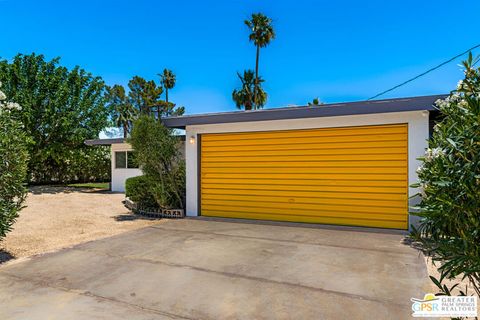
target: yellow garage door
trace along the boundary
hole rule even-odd
[[[388,125],[242,133],[206,134],[201,136],[200,213],[204,216],[272,220],[406,229],[408,225],[408,153],[408,128],[406,124]]]

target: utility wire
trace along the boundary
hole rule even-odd
[[[475,49],[479,47],[480,47],[480,44],[477,45],[453,57],[446,61],[445,61],[438,65],[416,76],[397,85],[389,89],[379,93],[367,99],[367,101],[374,99],[387,93],[396,89],[417,79],[441,67],[453,61],[458,58]]]

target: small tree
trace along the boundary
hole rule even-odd
[[[22,208],[26,195],[26,190],[24,183],[26,178],[28,157],[27,146],[27,138],[24,132],[24,128],[21,123],[17,118],[20,107],[17,103],[5,102],[6,98],[4,93],[0,90],[0,189],[0,241],[10,229],[18,216],[18,213]]]
[[[311,101],[313,102],[308,102],[308,106],[319,106],[325,104],[321,101],[320,101],[318,97],[315,98]]]
[[[480,293],[480,68],[473,68],[476,62],[470,53],[468,60],[463,63],[465,70],[465,79],[459,82],[457,88],[444,100],[436,101],[443,119],[435,125],[426,155],[421,159],[424,164],[417,170],[422,191],[422,198],[416,214],[422,217],[419,229],[412,235],[432,258],[434,262],[440,262],[439,270],[442,275],[440,281],[433,280],[442,289],[442,293],[449,294],[450,290],[440,285],[442,278],[451,279],[458,276],[468,279],[478,296]]]
[[[180,208],[184,208],[185,198],[185,165],[180,150],[180,139],[173,135],[173,130],[166,127],[159,121],[150,116],[140,116],[134,123],[131,137],[128,141],[132,146],[136,153],[136,160],[150,185],[153,196],[159,207],[163,209]]]

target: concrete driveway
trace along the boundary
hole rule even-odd
[[[0,267],[0,319],[253,319],[409,319],[411,312],[410,297],[421,297],[430,287],[423,258],[417,251],[402,244],[402,234],[349,228],[303,227],[187,219],[168,222],[105,239],[89,242],[67,249]]]

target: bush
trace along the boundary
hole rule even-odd
[[[17,104],[2,102],[6,98],[3,92],[0,90],[0,189],[0,241],[11,228],[21,209],[26,196],[26,190],[24,183],[26,177],[28,156],[27,147],[27,138],[24,133],[24,128],[17,119],[15,114],[19,112],[20,108]]]
[[[165,127],[161,122],[156,120],[150,116],[142,116],[134,122],[131,137],[128,141],[132,146],[136,153],[136,160],[150,184],[151,192],[159,208],[166,209],[183,209],[185,201],[185,164],[180,151],[181,141],[177,137],[173,135],[173,130]]]
[[[445,100],[437,102],[443,120],[436,124],[426,155],[422,158],[423,164],[418,170],[419,179],[422,190],[422,199],[420,204],[417,208],[422,219],[419,228],[413,236],[427,253],[431,255],[432,259],[441,265],[439,269],[443,277],[451,279],[458,276],[468,279],[479,296],[480,294],[480,69],[474,68],[475,62],[471,55],[465,63],[465,79],[459,82],[457,89],[450,94]]]
[[[130,198],[133,201],[139,204],[141,207],[152,208],[158,207],[152,192],[152,184],[149,179],[145,176],[139,176],[133,177],[127,179],[125,184],[125,188],[126,196]]]

